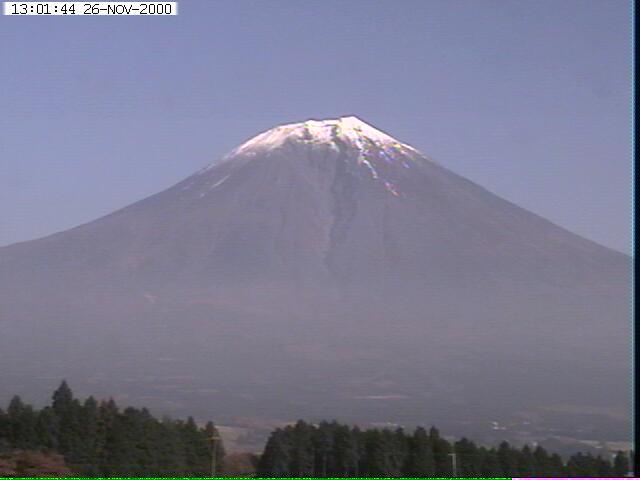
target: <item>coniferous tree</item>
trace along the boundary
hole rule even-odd
[[[588,453],[586,454],[579,452],[569,458],[566,467],[567,474],[572,477],[597,477],[599,468],[598,460]]]
[[[518,471],[519,463],[518,455],[516,451],[510,446],[508,442],[502,441],[498,447],[497,454],[498,458],[503,474],[506,475],[513,472],[514,473]]]
[[[146,469],[155,467],[155,446],[152,442],[151,430],[150,426],[156,421],[146,409],[138,409],[129,407],[122,412],[124,427],[126,431],[126,446],[131,450],[127,456],[131,465],[129,471],[135,476],[144,476]]]
[[[315,453],[313,440],[314,430],[311,426],[300,420],[299,420],[290,432],[292,439],[290,471],[290,474],[298,477],[313,476],[315,467]]]
[[[187,476],[194,476],[205,475],[207,472],[207,465],[209,462],[203,465],[202,460],[198,454],[199,446],[203,437],[199,431],[193,417],[188,417],[187,421],[183,424],[181,429],[182,435],[182,439]]]
[[[98,402],[92,397],[86,399],[79,412],[80,430],[81,441],[75,456],[78,467],[76,470],[86,476],[93,476],[99,474],[99,470],[98,466],[99,460],[99,453],[101,446],[101,439],[99,436]]]
[[[49,405],[41,410],[37,416],[36,429],[36,435],[38,439],[39,447],[52,450],[59,451],[59,420]]]
[[[388,462],[388,475],[392,477],[398,477],[402,476],[404,464],[405,464],[408,453],[408,444],[402,427],[395,430],[397,431],[392,432],[388,430],[383,431],[383,437],[385,438],[385,442],[389,451]]]
[[[100,471],[106,475],[110,474],[115,472],[112,458],[116,440],[114,437],[114,432],[119,412],[117,405],[112,398],[107,401],[100,401],[98,408],[98,420],[97,429],[100,442],[97,454]]]
[[[8,433],[10,429],[10,424],[8,416],[0,407],[0,453],[7,452],[10,448],[10,443],[8,437]]]
[[[133,476],[135,472],[131,471],[135,464],[133,439],[130,430],[132,426],[130,422],[129,415],[126,410],[120,413],[113,418],[110,423],[110,427],[107,431],[104,450],[105,455],[103,467],[106,472],[116,474],[123,474],[127,476]]]
[[[314,432],[313,439],[313,444],[315,452],[314,458],[315,472],[316,476],[321,477],[327,477],[330,470],[330,455],[333,449],[333,440],[330,423],[325,422],[321,422]]]
[[[290,449],[285,437],[285,431],[278,429],[271,434],[267,443],[263,454],[258,463],[257,472],[257,476],[268,477],[285,477],[290,476]]]
[[[156,462],[158,471],[163,472],[169,476],[179,476],[184,470],[184,457],[181,448],[181,436],[177,429],[176,424],[170,417],[164,417],[161,421],[154,424],[153,433],[154,442],[156,446]]]
[[[498,454],[496,450],[492,448],[492,449],[486,451],[483,456],[481,462],[480,470],[481,476],[486,477],[499,477],[504,475],[504,472],[502,468]]]
[[[561,476],[566,474],[566,468],[565,463],[561,457],[561,456],[556,453],[552,453],[550,457],[550,471],[552,472],[552,476]]]
[[[518,456],[518,463],[517,472],[519,477],[533,477],[536,470],[535,459],[533,453],[528,445],[525,445],[519,453]]]
[[[366,455],[366,446],[363,433],[358,426],[354,426],[351,431],[352,433],[355,448],[357,460],[356,465],[355,476],[358,477],[362,476],[361,473],[366,471],[365,459]]]
[[[65,379],[63,380],[58,388],[54,392],[52,396],[52,407],[55,413],[59,415],[63,414],[70,411],[74,400],[72,392]]]
[[[630,469],[630,464],[629,459],[625,453],[621,451],[618,451],[614,459],[613,468],[613,475],[617,477],[621,477],[625,476],[629,473]]]
[[[334,433],[334,451],[332,455],[335,460],[334,465],[336,469],[332,472],[334,476],[348,477],[357,475],[359,460],[360,462],[358,443],[354,433],[346,426],[337,426]]]
[[[465,438],[463,438],[455,443],[453,449],[456,455],[457,467],[457,475],[464,477],[477,477],[480,473],[478,458],[479,454],[477,447],[474,443]]]
[[[405,464],[404,473],[410,477],[430,477],[435,475],[435,464],[432,446],[428,435],[424,428],[418,427],[414,432],[409,441],[409,450]]]
[[[382,433],[378,430],[375,429],[363,432],[363,437],[365,450],[364,459],[364,469],[361,473],[365,476],[372,477],[382,477],[387,476],[388,466],[387,467],[385,447],[383,442]]]
[[[451,458],[448,454],[452,453],[451,446],[448,441],[441,437],[437,428],[433,427],[429,430],[429,437],[433,450],[436,469],[436,475],[447,476],[452,475],[452,467]]]
[[[62,381],[61,386],[53,393],[51,409],[57,420],[58,437],[57,440],[57,449],[72,465],[79,462],[75,455],[82,446],[84,442],[81,431],[80,416],[81,407],[78,401],[74,399],[73,394],[66,381]]]
[[[220,435],[213,422],[209,421],[201,431],[202,438],[204,441],[199,442],[200,447],[199,452],[199,456],[206,459],[207,466],[206,470],[208,475],[209,471],[214,445],[212,439],[215,439],[215,457],[216,471],[219,472],[223,469],[225,453],[224,445],[220,440]],[[203,448],[206,442],[207,447]]]
[[[533,476],[540,477],[553,476],[554,473],[550,458],[546,450],[539,445],[537,445],[532,453],[534,460],[535,467],[535,471]]]
[[[8,407],[7,412],[8,427],[9,435],[8,434],[10,444],[15,448],[28,450],[38,446],[37,431],[37,418],[36,414],[31,406],[24,404],[20,397],[16,395],[11,400]]]
[[[610,462],[606,461],[601,456],[597,456],[597,476],[606,478],[614,476],[614,471],[613,467]]]

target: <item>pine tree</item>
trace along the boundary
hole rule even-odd
[[[549,477],[556,476],[560,473],[556,469],[556,467],[552,464],[551,459],[545,449],[538,445],[533,451],[533,455],[535,466],[535,471],[533,476],[538,477]]]
[[[39,412],[36,424],[36,437],[37,435],[39,445],[47,449],[59,451],[59,433],[60,429],[59,424],[59,420],[53,411],[51,407],[47,406]]]
[[[225,453],[224,446],[220,438],[220,435],[213,422],[209,421],[201,431],[200,430],[202,440],[201,443],[201,447],[199,450],[199,456],[204,459],[203,463],[207,466],[205,469],[207,475],[210,475],[212,448],[214,447],[212,439],[215,439],[215,457],[216,471],[219,472],[224,471],[224,461]]]
[[[519,461],[518,455],[514,449],[510,446],[508,442],[504,441],[500,443],[498,448],[497,453],[498,458],[503,474],[509,476],[515,476],[515,473],[518,471]]]
[[[334,459],[335,471],[331,473],[335,476],[357,476],[359,457],[358,444],[354,434],[347,426],[337,426],[334,433],[334,449],[332,456]]]
[[[590,454],[584,454],[580,452],[569,458],[566,468],[567,475],[571,477],[598,477],[598,461]]]
[[[79,462],[74,453],[81,448],[84,441],[82,437],[80,422],[80,412],[81,408],[79,402],[73,398],[73,393],[64,379],[58,389],[53,393],[52,400],[52,410],[57,418],[58,434],[58,451],[64,455],[67,460],[72,466]]]
[[[65,379],[63,380],[57,390],[53,392],[52,399],[52,407],[55,413],[59,415],[63,414],[69,411],[72,407],[73,400],[74,400],[72,392]]]
[[[613,467],[610,462],[605,460],[600,456],[596,457],[597,465],[597,476],[606,478],[614,476],[614,471]]]
[[[403,469],[408,453],[408,446],[403,429],[399,428],[393,432],[387,429],[383,430],[382,435],[385,447],[387,460],[387,475],[390,477],[401,477]]]
[[[9,438],[10,424],[8,416],[0,407],[0,453],[7,452],[10,448],[10,442]]]
[[[23,449],[31,449],[36,448],[40,445],[37,436],[37,417],[32,407],[23,403],[20,397],[16,395],[10,401],[7,411],[7,416],[9,431],[9,442],[14,448]]]
[[[627,475],[630,470],[630,464],[629,459],[625,453],[621,451],[618,451],[614,459],[613,468],[613,475],[617,477],[622,477]]]
[[[426,430],[422,427],[417,427],[409,441],[409,450],[405,464],[404,471],[405,475],[412,477],[430,477],[435,475],[435,464],[431,442]]]
[[[493,448],[492,449],[485,451],[482,457],[480,471],[482,477],[499,477],[504,475],[504,471],[503,471],[497,451]]]
[[[291,460],[289,468],[291,475],[299,477],[313,476],[315,464],[314,453],[315,453],[313,441],[314,431],[313,427],[300,420],[299,420],[292,429],[288,429],[291,439]]]
[[[159,475],[168,476],[180,476],[185,469],[184,456],[182,450],[181,435],[175,422],[170,417],[164,417],[160,422],[156,422],[152,428],[152,434],[154,443],[156,447],[156,467]]]
[[[354,443],[355,450],[357,459],[355,466],[355,477],[360,477],[362,472],[366,472],[367,468],[365,464],[366,456],[366,449],[365,438],[363,433],[358,426],[354,426],[351,431]]]
[[[364,469],[361,473],[368,477],[385,476],[386,474],[386,467],[383,460],[383,447],[380,433],[377,429],[363,432],[363,437],[365,449],[364,462]]]
[[[209,462],[203,463],[202,459],[199,454],[199,445],[204,438],[200,434],[193,418],[189,416],[187,420],[181,427],[182,437],[182,441],[185,461],[186,473],[187,476],[192,476],[205,475],[208,469],[207,467]]]
[[[448,441],[447,441],[441,437],[439,431],[435,427],[431,427],[429,434],[430,441],[434,452],[434,459],[436,470],[436,475],[447,476],[452,475],[452,466],[451,459],[449,455],[452,451],[451,446]]]
[[[96,476],[99,472],[98,464],[99,462],[99,451],[101,447],[101,440],[98,434],[99,427],[98,422],[98,403],[92,396],[86,399],[79,412],[81,442],[75,455],[76,461],[79,466],[76,470],[83,475],[90,476]]]
[[[551,455],[550,460],[551,471],[554,472],[552,476],[562,476],[565,472],[565,468],[564,463],[562,459],[558,454],[555,453]]]
[[[365,471],[361,473],[371,477],[389,477],[392,471],[392,467],[390,461],[390,453],[391,447],[388,443],[388,431],[382,431],[375,429],[364,432],[365,452]]]
[[[457,475],[464,477],[475,477],[480,474],[480,470],[478,450],[474,443],[465,438],[463,438],[455,443],[453,449],[456,455],[457,467]]]
[[[290,472],[289,468],[290,462],[290,447],[286,440],[284,431],[280,429],[276,429],[270,436],[265,447],[264,453],[259,460],[256,475],[262,477],[285,477],[290,476]]]
[[[519,477],[533,477],[535,473],[536,469],[536,462],[532,452],[529,446],[525,445],[519,453],[518,458],[518,464],[517,473]]]
[[[322,477],[326,477],[331,468],[330,464],[331,460],[330,456],[333,449],[333,438],[331,425],[326,422],[321,422],[315,430],[313,437],[313,444],[315,452],[314,460],[315,470],[315,476]]]
[[[100,403],[99,410],[99,430],[103,437],[101,450],[99,455],[101,472],[106,476],[112,476],[121,473],[119,466],[123,463],[123,458],[126,463],[130,461],[124,452],[127,447],[124,437],[124,427],[120,417],[120,412],[113,398]]]

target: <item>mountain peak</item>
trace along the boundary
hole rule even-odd
[[[20,377],[0,368],[0,381],[5,391],[24,376],[36,388],[38,377],[63,376],[85,378],[89,389],[94,379],[132,396],[141,391],[120,378],[123,368],[137,384],[154,391],[159,384],[175,386],[158,397],[157,408],[166,408],[166,399],[197,409],[214,402],[221,418],[233,418],[244,412],[260,412],[263,418],[322,417],[330,405],[342,405],[343,414],[364,422],[401,416],[408,422],[421,423],[425,411],[454,423],[468,413],[471,403],[479,418],[518,419],[525,410],[540,416],[539,426],[559,421],[545,405],[568,405],[578,413],[587,404],[604,406],[598,421],[610,432],[623,432],[623,423],[609,412],[628,412],[628,259],[578,237],[434,164],[414,150],[353,116],[279,126],[236,148],[235,156],[148,198],[82,226],[46,238],[0,248],[0,352],[24,368]],[[478,396],[490,378],[500,378],[492,395]],[[190,402],[182,393],[182,384],[199,387]],[[605,389],[587,373],[597,370],[606,381]],[[376,401],[402,393],[407,401]],[[536,361],[534,372],[521,361],[525,357]],[[309,378],[327,379],[314,387]],[[582,417],[567,418],[567,427]],[[452,393],[465,401],[452,403]],[[510,399],[496,405],[494,397]],[[545,354],[531,352],[532,344]],[[278,394],[292,392],[284,401]]]
[[[312,119],[302,122],[281,125],[261,133],[245,142],[228,154],[227,158],[238,156],[253,156],[258,153],[262,153],[282,148],[286,145],[305,145],[311,147],[321,146],[336,149],[347,147],[363,152],[370,147],[386,148],[416,151],[413,147],[403,143],[355,116],[346,116],[335,119],[318,120]]]

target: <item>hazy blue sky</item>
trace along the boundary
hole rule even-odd
[[[211,162],[248,137],[281,123],[353,114],[416,147],[445,166],[504,197],[575,232],[619,250],[630,251],[631,138],[630,4],[624,0],[542,1],[323,0],[182,0],[177,17],[0,17],[0,245],[35,238],[86,222],[165,188]]]

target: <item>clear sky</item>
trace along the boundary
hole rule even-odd
[[[457,1],[446,0],[181,0],[178,17],[0,17],[0,245],[36,238],[86,222],[172,185],[220,156],[250,136],[281,123],[353,114],[433,157],[436,161],[498,194],[581,235],[621,251],[630,251],[631,171],[631,6],[624,0]]]

